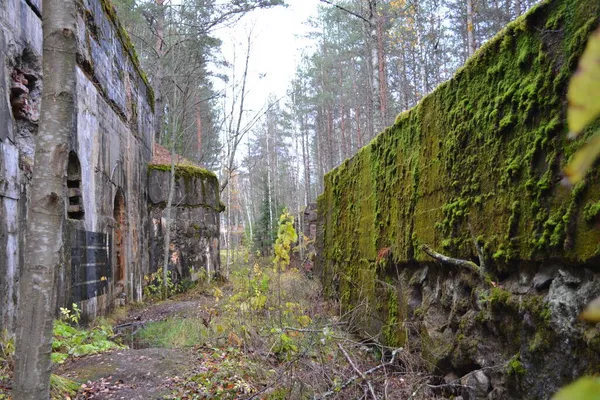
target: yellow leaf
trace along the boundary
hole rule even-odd
[[[304,327],[308,326],[311,322],[311,318],[310,317],[306,315],[301,315],[303,316],[298,317],[298,322]]]
[[[575,184],[582,180],[589,169],[594,163],[600,153],[600,134],[595,134],[591,140],[575,153],[572,160],[565,169],[565,176],[571,184]]]
[[[587,305],[583,312],[581,313],[580,318],[590,322],[596,323],[600,322],[600,296]]]
[[[600,381],[598,378],[584,377],[569,385],[563,388],[551,398],[553,400],[600,400]]]
[[[591,122],[596,119],[600,112],[600,29],[595,31],[589,39],[585,50],[579,62],[578,68],[571,80],[567,95],[569,105],[567,118],[569,129],[573,135],[577,135]]]

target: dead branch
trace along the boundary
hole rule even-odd
[[[436,252],[426,245],[422,245],[420,249],[431,257],[443,263],[462,268],[465,268],[477,273],[480,274],[481,270],[479,266],[473,262],[466,260],[452,258]]]
[[[470,221],[468,223],[468,227],[478,255],[479,261],[479,269],[482,276],[485,272],[486,267],[485,265],[484,252],[477,239],[472,228]]]
[[[373,400],[377,400],[377,397],[374,390],[373,386],[371,382],[357,367],[349,355],[340,343],[336,344],[341,351],[348,362],[354,370],[366,383],[369,389],[369,391],[373,399]]]
[[[334,395],[338,393],[342,390],[354,383],[354,382],[362,376],[354,375],[340,386],[332,390],[326,392],[319,396],[315,396],[314,399],[325,399]],[[397,353],[403,350],[402,348],[397,348],[392,353],[392,358],[387,363],[383,363],[364,372],[362,375],[366,376],[372,374],[377,371],[381,369],[394,364],[396,357]]]
[[[412,400],[422,388],[426,386],[433,389],[451,387],[456,387],[471,388],[471,386],[465,385],[460,384],[461,380],[475,373],[475,372],[488,370],[503,369],[508,365],[509,361],[505,362],[506,363],[480,368],[481,369],[471,371],[463,376],[456,379],[450,382],[444,384],[438,385],[432,385],[427,382],[420,385],[411,395],[407,400]]]
[[[373,26],[372,22],[363,16],[347,9],[343,7],[328,0],[319,0],[322,2],[333,6],[336,8],[364,21],[365,22],[370,26]]]

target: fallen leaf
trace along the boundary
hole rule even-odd
[[[593,33],[589,39],[584,52],[579,61],[578,67],[570,82],[567,97],[569,104],[567,118],[568,125],[573,137],[580,133],[587,125],[597,118],[600,113],[600,101],[598,101],[600,92],[600,29]]]

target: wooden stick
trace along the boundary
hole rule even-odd
[[[340,349],[347,360],[356,373],[367,383],[369,390],[370,393],[373,399],[373,400],[377,400],[377,396],[376,395],[373,387],[371,381],[367,379],[366,375],[363,374],[357,367],[346,351],[342,346],[342,345],[338,343],[337,345],[339,349]]]
[[[319,396],[314,396],[314,399],[325,399],[339,393],[342,390],[349,386],[361,376],[358,375],[354,375],[340,386],[337,388],[324,393]],[[364,376],[369,375],[381,369],[394,364],[397,353],[403,350],[402,348],[397,348],[392,353],[392,357],[389,362],[381,364],[368,370],[363,373]]]
[[[459,267],[468,269],[479,274],[481,272],[478,265],[470,261],[460,259],[452,258],[436,252],[426,245],[422,245],[420,249],[431,257],[443,263]]]

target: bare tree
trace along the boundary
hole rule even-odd
[[[65,205],[64,198],[66,171],[68,156],[68,140],[72,129],[75,86],[76,49],[76,5],[74,0],[44,0],[43,31],[43,64],[44,80],[39,131],[36,137],[35,164],[30,191],[25,256],[20,286],[20,296],[16,342],[15,384],[12,393],[14,400],[33,400],[48,399],[50,382],[53,320],[56,306],[56,299],[54,287],[55,273],[63,262],[63,229]]]

